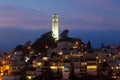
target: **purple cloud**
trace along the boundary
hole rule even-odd
[[[120,21],[120,16],[118,15],[114,16],[109,14],[110,15],[104,15],[100,14],[102,15],[95,13],[91,14],[93,13],[77,13],[77,12],[73,14],[72,15],[70,18],[62,19],[62,20],[60,27],[61,25],[64,29],[68,28],[67,29],[71,28],[85,30],[120,30],[120,23],[119,25]],[[116,13],[111,13],[114,14]],[[72,16],[75,15],[77,16]]]
[[[88,12],[90,13],[84,12],[76,12],[71,15],[76,15],[72,17],[74,17],[74,18],[83,20],[87,22],[90,22],[95,23],[98,22],[96,23],[101,22],[103,21],[102,15],[95,13]]]
[[[106,22],[104,23],[114,26],[110,28],[114,29],[112,28],[119,29],[120,27],[120,16],[116,15],[117,16],[106,16],[106,19],[103,21]]]
[[[115,5],[111,3],[113,2],[110,0],[80,0],[80,3],[82,3],[86,6],[96,8],[104,9],[111,10],[116,10],[120,8]]]
[[[42,12],[30,9],[20,8],[18,7],[14,8],[16,7],[11,7],[7,6],[9,7],[0,6],[0,27],[19,27],[27,29],[37,29],[44,28],[48,28],[50,23],[49,22],[50,20],[48,19],[50,19],[47,15],[42,13]]]

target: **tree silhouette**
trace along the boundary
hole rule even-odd
[[[87,44],[87,48],[91,49],[92,48],[91,45],[91,41],[88,41]]]
[[[87,44],[87,52],[91,53],[94,52],[94,49],[91,44],[91,41],[88,41]]]
[[[60,35],[61,38],[63,39],[68,38],[69,29],[68,31],[67,29],[63,31]]]
[[[29,55],[31,48],[31,41],[27,41],[24,45],[17,45],[15,49],[13,50],[16,51],[20,51],[24,54],[22,54],[23,57],[22,58],[25,56]]]
[[[55,39],[52,37],[52,31],[45,33],[40,37],[37,39],[36,40],[32,45],[33,50],[36,52],[38,52],[45,53],[48,49],[49,48],[51,47],[52,48],[56,47]]]
[[[29,39],[25,44],[25,46],[27,46],[31,45],[31,41]]]
[[[23,47],[23,45],[17,45],[15,49],[13,50],[18,51],[22,51]]]

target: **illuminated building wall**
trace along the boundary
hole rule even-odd
[[[53,14],[52,17],[52,30],[53,34],[52,35],[55,39],[56,40],[60,39],[59,38],[59,34],[58,21],[58,15],[57,14]]]
[[[93,60],[94,61],[87,61],[87,74],[92,75],[97,75],[97,62]]]

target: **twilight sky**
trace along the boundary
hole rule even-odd
[[[111,44],[120,44],[120,0],[0,0],[0,52],[13,49],[16,45],[20,44],[24,44],[27,40],[31,40],[32,42],[36,39],[42,34],[48,31],[51,31],[51,19],[52,14],[57,13],[59,16],[59,28],[61,33],[64,29],[68,29],[70,31],[69,36],[74,37],[78,37],[82,39],[82,41],[86,43],[90,39],[94,47],[96,46],[99,47],[101,43],[102,42],[106,44],[106,45]]]

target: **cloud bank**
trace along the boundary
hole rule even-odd
[[[47,17],[49,16],[39,11],[30,9],[15,7],[4,6],[0,6],[0,27],[13,27],[17,28],[15,27],[26,29],[35,29],[48,28],[50,25],[50,17]]]

